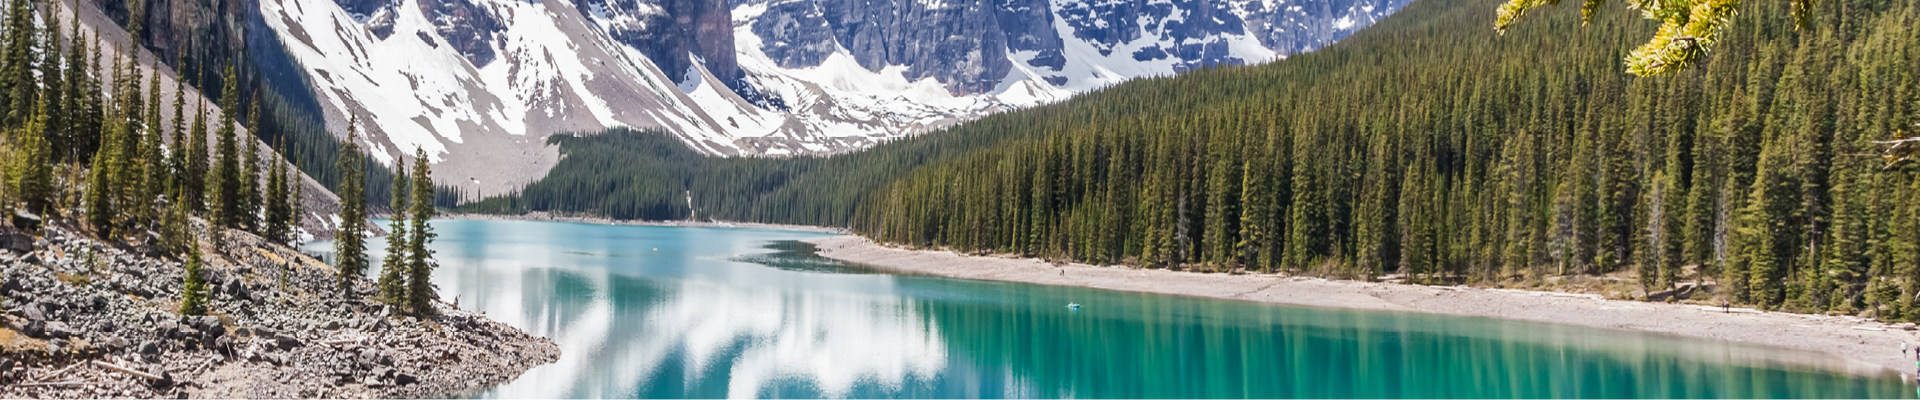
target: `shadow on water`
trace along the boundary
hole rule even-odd
[[[742,255],[733,257],[732,261],[758,264],[782,270],[798,272],[845,274],[864,274],[918,275],[866,265],[846,262],[817,255],[818,248],[813,244],[796,240],[781,240],[771,242],[761,247],[774,252]]]

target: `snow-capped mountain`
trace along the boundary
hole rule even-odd
[[[368,0],[259,0],[259,14],[304,68],[335,132],[351,122],[382,163],[425,149],[435,161],[436,179],[491,196],[537,180],[558,161],[557,149],[544,145],[546,135],[620,126],[655,127],[672,132],[700,151],[721,155],[783,155],[847,151],[896,137],[929,131],[996,112],[1050,102],[1137,77],[1171,74],[1208,65],[1264,62],[1324,46],[1400,8],[1405,0],[736,0]]]

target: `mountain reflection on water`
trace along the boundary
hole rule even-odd
[[[620,226],[517,221],[439,220],[435,282],[444,296],[490,317],[556,340],[564,352],[559,362],[532,369],[515,381],[480,395],[503,398],[860,397],[1077,397],[1108,398],[1461,397],[1486,398],[1911,397],[1914,392],[1895,375],[1865,376],[1831,372],[1843,362],[1831,355],[1673,336],[1483,318],[1306,308],[1091,289],[895,275],[818,258],[801,239],[824,236],[816,233],[743,229]]]

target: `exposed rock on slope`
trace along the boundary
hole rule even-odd
[[[340,297],[332,268],[285,246],[267,244],[256,237],[234,230],[221,242],[200,241],[213,297],[208,317],[177,315],[184,272],[181,263],[73,235],[71,226],[48,226],[28,254],[0,249],[0,288],[7,314],[0,338],[0,397],[246,397],[250,398],[343,397],[411,398],[459,395],[509,380],[531,367],[557,360],[558,349],[553,342],[442,304],[443,316],[428,321],[391,315],[380,304]],[[356,289],[364,294],[374,289],[364,281]]]

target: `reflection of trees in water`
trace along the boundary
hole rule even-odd
[[[940,329],[957,361],[979,371],[1010,371],[1003,374],[980,373],[981,380],[937,383],[943,396],[963,396],[970,390],[1027,397],[1142,398],[1301,398],[1350,397],[1373,398],[1433,397],[1478,398],[1554,397],[1617,398],[1675,397],[1856,398],[1901,396],[1906,388],[1895,379],[1846,376],[1739,354],[1769,349],[1753,346],[1576,327],[1473,318],[1265,307],[1253,304],[1035,286],[1031,294],[1006,298],[1012,304],[1065,304],[1070,294],[1089,307],[1078,313],[1059,307],[1015,307],[967,302],[925,302],[922,307]]]
[[[885,397],[897,394],[903,385],[936,377],[945,363],[945,343],[915,308],[896,297],[854,292],[793,290],[807,285],[806,280],[833,279],[846,275],[795,274],[796,285],[776,287],[711,280],[659,280],[612,274],[590,277],[573,272],[549,269],[525,271],[515,275],[523,311],[518,315],[561,344],[564,353],[559,365],[536,369],[513,383],[495,390],[493,395],[507,397]],[[541,305],[538,299],[555,300]]]

